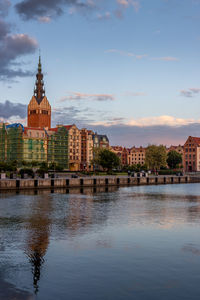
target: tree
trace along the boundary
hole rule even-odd
[[[172,150],[168,153],[167,158],[167,162],[168,166],[172,169],[175,169],[178,165],[182,163],[182,155],[174,150]]]
[[[101,166],[103,169],[107,169],[108,172],[112,170],[114,168],[116,168],[120,166],[120,158],[113,152],[108,149],[102,148],[97,148],[99,149],[95,149],[94,158],[92,162],[93,164]]]
[[[167,157],[166,148],[162,145],[157,146],[155,145],[151,145],[147,147],[146,151],[145,160],[146,165],[147,163],[148,168],[157,170],[160,169],[161,166],[166,166],[166,161]]]

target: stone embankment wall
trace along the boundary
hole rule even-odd
[[[107,177],[95,177],[73,178],[69,178],[63,179],[65,178],[55,179],[0,179],[0,190],[15,190],[38,189],[61,188],[82,188],[86,187],[117,186],[123,186],[146,185],[167,184],[190,183],[200,182],[200,177],[188,176],[171,176],[145,177],[135,178],[126,176],[120,177],[109,176]]]

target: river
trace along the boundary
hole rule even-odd
[[[105,189],[63,190],[16,193],[0,193],[0,300],[67,300],[94,300],[149,299],[156,300],[199,299],[200,291],[200,184],[179,184],[175,185],[141,186]]]

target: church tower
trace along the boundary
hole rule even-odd
[[[36,75],[36,81],[34,90],[34,94],[28,106],[28,127],[39,128],[51,128],[51,107],[47,98],[45,95],[45,92],[43,78],[41,62],[41,59],[39,55],[38,71]]]

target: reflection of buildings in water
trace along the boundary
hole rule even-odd
[[[104,223],[107,220],[110,209],[109,205],[104,205],[103,215],[102,210],[99,206],[103,205],[103,204],[112,200],[116,201],[119,196],[113,197],[113,193],[106,193],[109,192],[113,192],[119,189],[116,187],[97,187],[94,194],[94,188],[83,189],[83,195],[77,196],[75,193],[69,195],[68,204],[69,204],[68,211],[66,211],[67,215],[66,219],[67,221],[67,228],[69,231],[69,233],[74,233],[79,231],[83,227],[87,228],[91,225],[95,225]],[[98,194],[98,198],[95,197],[96,194]],[[69,191],[69,193],[71,192],[73,191]]]
[[[135,193],[133,194],[129,194],[129,197],[134,198],[137,200],[132,202],[132,208],[130,211],[130,225],[138,221],[137,217],[139,217],[138,210],[140,208],[142,216],[144,216],[145,213],[145,223],[156,224],[159,228],[168,229],[177,226],[189,221],[192,222],[199,220],[200,216],[200,205],[196,204],[200,202],[200,197],[196,196],[176,194],[171,194],[165,193],[161,194],[157,193]],[[137,206],[137,201],[141,202],[141,205]],[[186,204],[182,205],[183,201]],[[135,206],[138,208],[135,211]]]
[[[52,209],[51,198],[49,195],[44,197],[37,197],[32,203],[30,210],[30,214],[27,221],[27,233],[28,235],[25,248],[25,252],[28,257],[30,262],[32,266],[33,280],[33,285],[36,294],[39,288],[38,282],[39,283],[42,264],[44,263],[44,257],[48,248],[49,242],[49,238],[51,222],[50,214]]]

